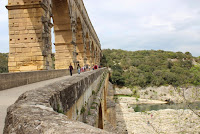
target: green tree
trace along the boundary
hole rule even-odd
[[[141,86],[141,87],[152,86],[159,86],[168,84],[176,86],[180,86],[185,84],[189,84],[200,85],[199,80],[200,75],[196,66],[194,66],[192,61],[194,60],[198,63],[200,63],[200,58],[194,57],[188,52],[184,53],[180,52],[174,52],[159,50],[158,51],[152,50],[134,51],[136,52],[128,51],[111,49],[107,49],[102,51],[105,57],[103,57],[107,60],[102,60],[107,66],[111,68],[112,72],[111,81],[116,84],[124,85],[128,87]]]
[[[8,54],[2,53],[0,53],[0,73],[4,73],[8,72]]]

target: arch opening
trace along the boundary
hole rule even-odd
[[[70,64],[74,65],[74,50],[75,52],[74,46],[72,43],[72,32],[70,14],[70,10],[68,4],[69,4],[68,1],[64,0],[58,0],[60,1],[54,0],[52,0],[52,6],[53,18],[54,30],[55,44],[54,42],[55,48],[55,69],[67,69]]]
[[[91,45],[90,47],[91,43],[88,35],[88,33],[86,33],[86,55],[87,61],[86,62],[86,66],[91,66]]]
[[[98,128],[103,129],[103,118],[102,107],[100,103],[99,112],[98,124]]]
[[[77,60],[82,68],[85,64],[85,61],[84,61],[86,57],[85,55],[86,53],[84,52],[86,52],[85,48],[85,44],[83,43],[86,43],[84,39],[85,38],[84,35],[82,27],[82,25],[80,17],[78,17],[77,20],[77,31],[76,38],[77,42],[76,43],[77,45],[76,50],[78,54],[77,56]]]
[[[91,54],[92,58],[91,56],[91,63],[93,67],[95,64],[95,50],[93,40],[92,42]]]

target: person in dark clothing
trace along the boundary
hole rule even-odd
[[[73,66],[72,67],[71,62],[69,67],[70,73],[71,77],[72,76]]]

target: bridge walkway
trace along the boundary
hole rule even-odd
[[[70,78],[72,76],[63,76],[65,77],[61,77],[53,79],[48,80],[35,83],[27,85],[22,86],[9,89],[1,91],[0,92],[0,134],[3,134],[3,131],[5,119],[7,112],[7,108],[11,105],[15,103],[15,102],[19,97],[19,96],[27,91],[33,90],[38,88],[43,87],[49,84],[51,84],[58,81]],[[80,74],[73,74],[74,77],[78,76]]]

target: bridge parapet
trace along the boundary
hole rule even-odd
[[[56,78],[68,75],[70,75],[70,73],[68,69],[64,69],[60,70],[48,70],[38,71],[26,72],[8,73],[4,73],[0,74],[0,91],[3,90],[16,87],[25,85],[33,83],[42,81]],[[77,73],[77,70],[73,70],[73,73]]]
[[[67,80],[63,80],[41,88],[27,92],[20,96],[16,103],[9,107],[7,113],[6,122],[4,130],[4,134],[14,133],[18,134],[25,133],[33,134],[50,133],[88,133],[86,134],[95,133],[102,133],[106,134],[110,132],[108,132],[91,126],[80,122],[79,121],[83,122],[89,112],[87,112],[88,108],[90,107],[95,97],[94,92],[101,90],[102,93],[104,93],[105,86],[109,77],[106,68],[102,68],[94,71],[87,72],[75,77],[71,77]],[[99,118],[98,116],[93,118]],[[94,125],[98,127],[98,124]],[[99,99],[100,101],[103,99]]]

